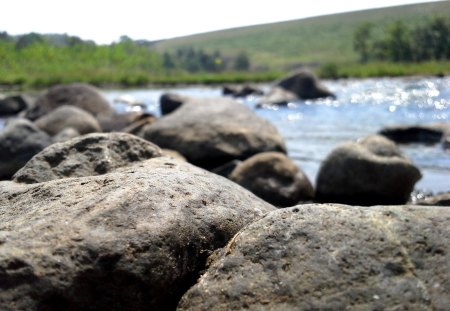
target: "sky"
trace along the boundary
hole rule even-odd
[[[119,40],[120,36],[125,35],[135,40],[144,39],[152,41],[224,29],[283,21],[336,13],[422,2],[433,2],[437,0],[339,0],[314,0],[310,1],[290,0],[265,1],[261,0],[227,0],[223,1],[205,0],[109,0],[4,0],[2,4],[2,15],[0,19],[0,31],[5,31],[13,35],[35,32],[40,33],[55,33],[72,35],[80,37],[85,40],[93,40],[99,44],[107,44]]]

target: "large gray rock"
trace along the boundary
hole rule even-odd
[[[322,163],[318,173],[316,184],[316,200],[320,202],[332,202],[361,205],[392,204],[403,204],[407,202],[415,184],[422,177],[419,169],[412,164],[410,160],[403,156],[393,143],[388,139],[378,136],[354,142],[344,143],[334,149]]]
[[[395,206],[362,207],[335,205],[318,205],[312,204],[277,210],[244,228],[230,241],[228,245],[210,258],[211,263],[206,272],[181,300],[178,310],[391,310],[447,310],[450,303],[450,228],[448,224],[450,217],[450,209],[441,207]]]
[[[0,182],[0,310],[173,310],[182,294],[194,283],[205,266],[206,259],[212,251],[225,245],[232,236],[245,225],[257,219],[274,208],[232,182],[186,163],[160,157],[137,163],[105,175],[59,180],[30,185],[22,185],[11,182]]]
[[[35,121],[36,126],[52,136],[57,134],[66,128],[72,128],[81,134],[85,134],[98,132],[102,132],[100,125],[93,115],[75,106],[63,105],[53,110]]]
[[[0,134],[0,180],[6,179],[10,179],[16,171],[22,167],[36,154],[52,143],[50,136],[36,127],[33,123],[25,119],[16,119],[9,122]]]
[[[26,111],[25,116],[29,119],[34,120],[63,105],[68,105],[75,106],[88,112],[95,116],[102,114],[113,114],[114,110],[100,92],[95,87],[86,84],[76,83],[75,84],[59,85],[52,87],[44,94],[38,98],[33,108]]]
[[[313,200],[314,194],[314,190],[307,176],[299,169],[297,165],[284,154],[277,152],[265,152],[253,156],[237,165],[235,169],[230,174],[229,178],[271,204],[281,207],[293,206],[301,202]]]
[[[247,107],[233,100],[224,98],[215,99],[190,99],[182,104],[178,109],[153,123],[143,128],[141,135],[146,139],[157,144],[158,146],[178,151],[192,163],[204,168],[214,168],[235,159],[244,159],[261,152],[270,151],[276,151],[285,152],[285,145],[283,139],[272,124],[258,116]]]
[[[126,166],[138,161],[146,160],[153,157],[157,157],[162,155],[161,150],[155,145],[131,134],[121,133],[96,133],[78,137],[67,141],[51,145],[35,156],[22,168],[14,175],[13,179],[18,182],[27,183],[35,183],[48,181],[62,178],[91,176],[108,173],[120,167]]]

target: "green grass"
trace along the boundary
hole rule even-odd
[[[418,4],[323,16],[298,20],[232,29],[201,34],[162,41],[156,44],[156,48],[161,51],[174,51],[181,48],[192,47],[210,51],[219,50],[224,55],[235,54],[242,50],[247,52],[254,66],[276,70],[291,69],[303,64],[346,63],[357,61],[358,56],[353,50],[353,33],[357,26],[364,22],[370,22],[378,26],[379,32],[388,24],[400,20],[412,27],[425,22],[430,18],[437,16],[450,17],[450,1],[439,1],[430,3]]]

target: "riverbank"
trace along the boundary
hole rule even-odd
[[[145,72],[131,68],[127,70],[119,71],[109,68],[98,67],[87,71],[83,69],[59,68],[58,72],[54,72],[53,68],[47,68],[41,65],[39,70],[33,71],[28,71],[24,68],[13,71],[3,72],[0,76],[0,92],[20,91],[42,89],[57,84],[77,82],[85,82],[104,89],[131,88],[146,88],[169,87],[187,85],[217,85],[229,83],[267,82],[279,79],[288,73],[281,71],[241,71],[209,73],[199,72],[200,73],[172,72],[159,73]],[[331,63],[320,65],[310,69],[323,79],[362,78],[416,76],[445,76],[450,74],[450,61],[432,61],[419,63],[402,63],[376,62],[363,64],[357,63],[347,63],[343,64]]]

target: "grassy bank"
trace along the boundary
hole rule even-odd
[[[38,72],[28,75],[10,72],[6,75],[2,75],[0,79],[0,86],[7,89],[11,88],[24,90],[29,89],[39,89],[62,83],[83,82],[103,87],[118,87],[123,88],[146,87],[150,85],[202,84],[214,84],[260,82],[269,82],[280,78],[289,73],[288,71],[253,72],[195,73],[177,72],[169,73],[146,73],[142,71],[118,71],[113,69],[101,68],[90,70],[70,70],[64,71],[62,67],[59,74],[54,74],[52,70],[46,71],[44,67]],[[391,77],[423,75],[440,76],[450,74],[450,61],[433,61],[421,63],[394,63],[382,62],[363,64],[355,63],[339,64],[331,63],[311,69],[324,79],[347,78]]]

